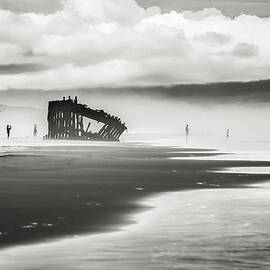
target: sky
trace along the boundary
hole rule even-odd
[[[138,0],[138,4],[139,3],[144,6],[149,6],[156,5],[161,7],[164,12],[167,12],[173,10],[179,11],[188,10],[201,10],[199,9],[214,7],[220,10],[227,16],[237,16],[243,13],[248,14],[255,15],[263,17],[270,15],[270,6],[268,0]]]
[[[270,15],[270,6],[268,0],[187,0],[137,0],[138,4],[144,7],[159,6],[163,12],[168,12],[173,10],[177,11],[190,10],[199,10],[205,8],[214,7],[220,10],[227,16],[235,16],[239,15],[243,13],[265,17]],[[17,12],[36,12],[51,13],[61,9],[61,0],[0,0],[0,7],[8,9]]]
[[[59,2],[52,0],[0,0],[0,91],[12,88],[21,89],[68,89],[88,87],[103,87],[161,85],[238,81],[248,81],[269,79],[270,69],[270,31],[270,4],[265,0],[207,0],[203,1],[195,0],[184,1],[178,0],[102,0],[63,0]]]

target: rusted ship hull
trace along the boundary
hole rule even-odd
[[[120,137],[127,128],[124,122],[123,124],[120,119],[107,113],[102,110],[94,110],[85,105],[78,104],[76,96],[75,99],[70,99],[70,97],[66,99],[54,101],[49,102],[48,111],[48,134],[46,137],[47,139],[78,140],[108,141],[119,141]],[[100,129],[96,131],[91,130],[91,122],[102,124]],[[84,120],[88,120],[88,124],[86,128],[84,128]]]

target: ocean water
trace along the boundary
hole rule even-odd
[[[0,269],[11,270],[43,270],[47,269],[64,270],[94,270],[121,269],[125,270],[152,269],[164,270],[171,269],[208,269],[212,270],[227,269],[270,269],[270,174],[268,183],[252,185],[247,188],[229,189],[208,189],[167,193],[149,198],[141,203],[152,208],[148,211],[133,215],[134,224],[122,227],[119,231],[66,239],[60,239],[52,242],[13,247],[0,251]],[[267,141],[253,142],[236,142],[229,144],[211,146],[206,144],[204,148],[215,148],[222,152],[227,151],[231,155],[225,155],[217,158],[234,159],[270,160],[270,143]],[[270,173],[269,167],[253,168],[232,168],[221,173]],[[182,144],[172,139],[170,144],[163,139],[152,143],[177,147],[183,146],[193,148],[196,144]],[[34,143],[20,144],[20,147],[29,147]],[[10,147],[19,147],[15,144]],[[214,160],[218,157],[210,157]]]

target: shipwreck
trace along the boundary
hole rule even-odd
[[[48,133],[46,137],[47,139],[78,140],[108,141],[119,141],[120,137],[127,128],[125,124],[121,122],[120,118],[111,115],[101,110],[95,110],[85,105],[78,103],[77,97],[74,99],[64,97],[62,100],[50,101],[48,107]]]

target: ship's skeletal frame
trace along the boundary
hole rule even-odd
[[[54,139],[87,140],[112,141],[119,141],[120,137],[127,128],[125,124],[121,122],[120,118],[111,115],[107,113],[102,110],[94,110],[90,108],[86,105],[78,104],[76,96],[74,100],[69,97],[67,100],[64,96],[63,100],[51,101],[49,102],[48,111],[48,132],[47,139]],[[102,128],[97,132],[91,131],[91,120],[103,124]],[[90,120],[86,129],[84,127],[84,118]]]

